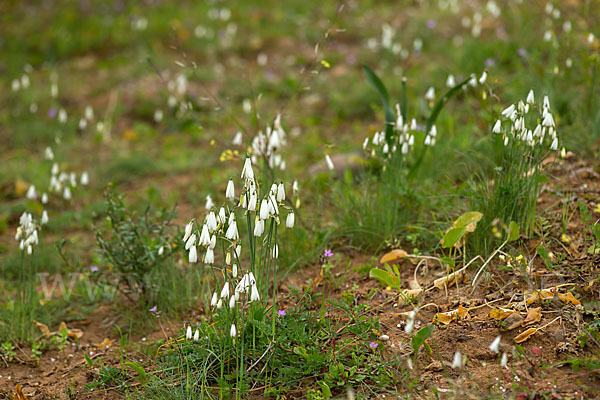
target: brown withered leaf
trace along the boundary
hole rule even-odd
[[[313,286],[316,290],[323,280],[324,276],[323,273],[323,269],[321,269],[318,276],[313,280]]]
[[[509,316],[513,314],[518,313],[519,312],[511,309],[507,309],[500,307],[494,309],[489,312],[489,317],[490,319],[499,320],[503,320],[507,318]]]
[[[577,299],[574,296],[571,292],[568,292],[563,294],[559,292],[558,296],[561,301],[565,303],[569,303],[578,306],[576,305],[581,305],[581,302]]]
[[[15,387],[15,394],[13,398],[13,400],[28,400],[29,398],[23,393],[22,388],[20,384],[17,384]]]
[[[49,338],[55,333],[50,331],[47,325],[44,324],[37,321],[34,321],[34,323],[40,330],[45,338]]]
[[[112,346],[112,342],[109,338],[105,338],[101,343],[93,343],[93,345],[97,348],[101,349],[102,348],[108,348]]]
[[[518,313],[514,313],[510,315],[504,320],[504,330],[508,330],[509,331],[517,328],[521,326],[524,320],[522,316]]]
[[[73,328],[73,329],[68,328],[65,322],[61,322],[59,326],[59,332],[65,330],[67,331],[67,335],[72,338],[75,339],[79,339],[83,336],[83,332],[82,330]]]
[[[527,304],[531,304],[535,302],[540,299],[543,300],[552,298],[556,295],[555,294],[551,289],[546,289],[542,290],[537,290],[533,292],[531,296],[530,296],[526,299]]]
[[[550,299],[555,297],[555,295],[564,303],[569,303],[575,305],[581,305],[581,302],[577,299],[574,296],[571,292],[563,293],[556,293],[558,288],[552,288],[548,289],[538,290],[526,299],[527,304],[531,304],[538,300],[543,300]]]
[[[530,328],[518,335],[513,339],[515,343],[521,343],[529,339],[533,334],[537,332],[538,328]]]
[[[468,310],[461,305],[457,309],[447,312],[443,312],[437,313],[434,317],[434,323],[437,319],[437,321],[446,325],[450,324],[452,321],[460,319],[465,319],[469,318]]]
[[[433,283],[435,287],[439,289],[443,289],[446,287],[450,287],[455,284],[457,280],[462,281],[466,281],[466,276],[465,272],[461,270],[454,273],[449,274],[443,277],[436,279]]]
[[[383,264],[395,261],[399,259],[404,258],[408,256],[408,254],[405,250],[399,249],[395,249],[391,251],[382,256],[381,260],[380,258],[380,263]]]
[[[538,308],[533,308],[529,309],[529,310],[524,321],[522,322],[522,326],[527,326],[538,322],[541,321],[542,315],[541,311],[541,307],[536,307]]]

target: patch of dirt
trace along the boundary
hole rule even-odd
[[[544,221],[544,232],[539,239],[522,239],[520,248],[525,259],[530,260],[526,268],[499,269],[507,263],[496,258],[489,266],[490,275],[471,294],[471,280],[477,268],[470,270],[458,289],[454,285],[441,289],[433,286],[434,280],[447,275],[439,263],[431,260],[421,263],[416,274],[417,263],[408,258],[397,260],[403,286],[408,288],[415,276],[423,291],[418,297],[420,308],[415,320],[415,331],[427,325],[437,325],[428,341],[432,349],[431,353],[421,350],[413,367],[421,385],[429,390],[423,396],[432,396],[434,387],[440,393],[450,393],[467,398],[477,398],[478,393],[511,393],[517,396],[547,395],[557,398],[596,396],[600,393],[600,373],[556,364],[572,359],[598,357],[598,347],[591,339],[583,349],[578,340],[584,335],[583,326],[598,317],[583,308],[600,297],[598,278],[599,255],[589,254],[589,233],[584,229],[577,200],[586,205],[594,221],[598,219],[594,211],[599,202],[600,187],[595,170],[589,164],[572,156],[555,164],[552,173],[554,179],[544,188],[537,207]],[[0,364],[0,398],[10,398],[16,384],[21,384],[26,395],[34,399],[62,397],[70,390],[71,398],[107,399],[120,398],[116,392],[99,390],[84,392],[83,387],[98,377],[98,366],[88,367],[83,353],[107,365],[119,366],[119,340],[111,326],[117,316],[113,307],[98,308],[87,320],[69,323],[69,327],[83,329],[84,335],[77,345],[70,345],[61,351],[54,350],[44,353],[38,362],[30,361],[28,350],[19,351],[17,361]],[[304,269],[284,279],[280,285],[281,299],[290,293],[289,287],[311,286],[315,291],[324,291],[327,297],[356,305],[368,303],[370,313],[380,318],[381,332],[390,338],[380,341],[383,353],[411,358],[410,335],[405,333],[406,313],[414,309],[395,292],[368,277],[369,265],[380,266],[379,256],[352,252],[342,254],[350,263],[331,261],[336,266],[327,272],[320,263]],[[541,319],[532,324],[507,331],[501,322],[490,317],[490,312],[498,307],[520,311],[524,319],[529,309],[541,307]],[[523,301],[536,291],[558,286],[560,294],[570,292],[584,305],[574,305],[556,298],[528,303]],[[447,324],[436,321],[436,314],[456,310],[461,306],[468,310],[467,314]],[[146,335],[147,342],[175,335],[180,325],[172,324]],[[554,266],[548,267],[535,251],[540,242],[554,255]],[[519,345],[523,350],[514,354],[515,337],[532,327],[541,329]],[[466,361],[461,369],[451,368],[455,352],[460,350]],[[491,352],[489,346],[498,335],[501,339],[498,354]],[[103,349],[98,346],[106,337],[112,341],[112,346]],[[507,354],[508,361],[506,369],[499,366],[503,352]],[[142,343],[142,337],[133,337],[132,342]],[[132,349],[128,356],[136,356]]]

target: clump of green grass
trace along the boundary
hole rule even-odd
[[[435,103],[432,88],[428,97],[432,107],[424,125],[420,126],[415,118],[409,119],[406,88],[406,82],[403,80],[401,100],[393,111],[390,98],[385,85],[371,69],[364,67],[368,83],[378,93],[384,111],[385,121],[384,130],[366,138],[363,147],[370,153],[372,169],[367,169],[361,180],[356,184],[349,174],[346,181],[334,189],[335,212],[340,237],[349,239],[352,244],[364,249],[378,249],[386,242],[395,242],[401,231],[406,229],[410,223],[419,220],[422,210],[426,206],[424,181],[428,181],[437,172],[426,167],[424,161],[429,150],[438,140],[435,122],[441,111],[450,98],[468,85],[477,86],[477,79],[473,76],[457,84],[453,83],[451,88]]]
[[[537,201],[541,185],[546,180],[544,161],[553,162],[553,157],[559,157],[559,143],[548,99],[544,98],[543,104],[535,102],[533,91],[530,91],[526,102],[521,101],[504,109],[500,119],[495,122],[490,140],[493,144],[493,173],[491,177],[481,175],[472,185],[472,189],[468,196],[472,208],[481,212],[484,216],[480,224],[482,229],[475,231],[470,241],[476,254],[488,254],[501,239],[502,227],[506,227],[512,220],[518,225],[525,236],[532,236],[535,227]]]

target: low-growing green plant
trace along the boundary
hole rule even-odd
[[[235,397],[235,391],[242,390],[244,394],[299,397],[303,395],[313,398],[331,398],[345,392],[347,386],[356,390],[368,388],[376,393],[382,388],[400,384],[406,379],[405,368],[394,358],[388,359],[381,348],[382,342],[375,334],[379,328],[378,320],[364,315],[365,306],[354,307],[342,302],[329,302],[327,317],[322,318],[319,310],[312,309],[311,305],[315,300],[309,291],[294,291],[292,306],[278,310],[276,322],[277,337],[272,337],[270,324],[251,321],[254,334],[237,343],[237,347],[244,346],[247,355],[252,362],[245,366],[245,377],[241,389],[234,370],[237,356],[233,348],[222,346],[224,339],[214,326],[203,321],[194,328],[199,331],[198,340],[186,338],[185,332],[160,347],[156,371],[148,375],[149,381],[144,385],[143,398],[161,399],[217,396],[219,392],[225,397]],[[221,363],[226,365],[226,373],[221,373]],[[351,320],[350,324],[343,322],[347,317]],[[261,387],[256,392],[253,387]],[[177,386],[170,383],[180,382]]]
[[[9,362],[13,361],[13,360],[16,355],[15,347],[14,347],[13,343],[12,343],[8,341],[4,341],[0,346],[0,355],[4,360]]]
[[[114,193],[110,186],[105,193],[106,209],[105,227],[96,231],[97,242],[101,258],[112,270],[118,274],[115,286],[124,294],[132,299],[141,301],[144,307],[148,305],[154,285],[151,278],[156,269],[165,265],[165,262],[171,254],[171,249],[168,238],[168,226],[174,214],[174,210],[169,211],[163,210],[155,215],[151,214],[150,209],[146,209],[143,214],[138,215],[126,207],[121,196]]]
[[[196,269],[184,268],[176,265],[177,250],[183,247],[180,241],[173,236],[171,222],[174,215],[174,209],[164,209],[154,212],[149,206],[140,214],[125,204],[122,195],[117,195],[110,186],[105,193],[106,205],[106,214],[105,225],[97,229],[96,234],[100,263],[104,263],[104,268],[95,268],[89,275],[99,288],[93,294],[106,292],[107,285],[122,294],[139,307],[125,309],[125,315],[138,324],[151,323],[154,319],[138,318],[140,312],[168,313],[174,317],[199,303],[199,292],[205,285],[203,278],[204,272]]]

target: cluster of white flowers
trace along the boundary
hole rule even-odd
[[[71,188],[75,188],[78,184],[77,174],[73,172],[60,171],[59,163],[54,163],[51,169],[51,177],[49,187],[49,191],[61,194],[65,200],[71,200],[72,196]],[[79,183],[84,186],[90,183],[88,173],[84,171],[79,178]],[[47,203],[47,196],[44,194],[41,201],[45,204],[44,200],[45,198]]]
[[[239,199],[236,199],[234,181],[229,179],[224,196],[230,201],[231,206],[222,206],[217,210],[211,200],[208,212],[200,228],[193,219],[186,225],[183,239],[190,263],[198,262],[200,252],[205,252],[202,261],[208,265],[214,265],[216,261],[214,252],[218,242],[224,243],[224,252],[223,285],[219,293],[214,292],[211,299],[211,306],[219,310],[226,306],[228,310],[236,310],[238,303],[243,305],[261,300],[255,272],[260,276],[265,276],[264,272],[259,275],[259,269],[243,268],[240,262],[242,244],[236,219],[236,208],[247,216],[252,234],[249,239],[255,243],[251,248],[258,254],[256,239],[262,237],[266,229],[280,223],[280,213],[285,207],[286,192],[283,183],[273,183],[268,192],[261,196],[254,174],[251,158],[246,158],[241,175],[243,186]],[[264,252],[267,245],[271,247],[266,249],[272,260],[278,259],[278,247],[276,241],[270,236],[262,241]],[[293,228],[296,219],[292,210],[286,216],[286,228]],[[232,336],[237,332],[234,322],[231,328]]]
[[[396,105],[397,117],[392,137],[388,140],[384,131],[375,133],[372,138],[366,137],[363,143],[363,149],[370,151],[372,156],[379,154],[385,158],[389,158],[400,149],[401,155],[407,155],[414,146],[415,140],[415,133],[420,129],[414,117],[408,124],[408,121],[404,121],[402,114],[398,105]],[[435,138],[437,134],[436,126],[433,126],[428,133],[424,143],[431,146],[435,144]]]
[[[38,226],[33,219],[32,215],[28,212],[24,212],[21,216],[19,221],[19,225],[16,233],[15,238],[19,243],[19,247],[21,250],[25,250],[28,254],[32,254],[33,247],[39,243],[38,232]]]
[[[51,176],[49,186],[49,191],[57,193],[63,197],[67,201],[71,200],[72,196],[71,188],[77,187],[78,183],[84,186],[89,184],[89,177],[88,173],[84,171],[78,179],[76,174],[73,172],[68,173],[64,171],[61,172],[58,163],[54,162],[51,168]],[[39,196],[39,199],[42,205],[47,205],[49,201],[49,197],[47,192],[43,192],[40,196],[37,191],[35,185],[30,185],[26,193],[26,198],[30,200],[37,200]],[[46,147],[44,154],[45,159],[52,161],[55,158],[54,153],[51,147]],[[47,210],[43,209],[41,214],[40,225],[44,225],[49,222],[49,218]]]
[[[200,332],[197,328],[193,334],[192,335],[192,330],[191,326],[187,326],[186,333],[185,337],[186,337],[187,340],[191,340],[198,341],[200,336]]]
[[[88,123],[93,123],[95,118],[94,113],[94,109],[89,104],[87,107],[86,105],[84,112],[84,116],[80,118],[78,125],[78,126],[80,130],[84,130],[88,127]]]
[[[261,158],[265,159],[271,169],[277,168],[283,171],[286,167],[286,163],[283,159],[281,153],[282,148],[287,144],[287,136],[281,124],[281,116],[278,114],[273,123],[273,127],[269,126],[266,128],[266,132],[259,131],[252,141],[252,162],[256,165]],[[234,138],[233,143],[235,145],[241,145],[242,141],[242,136],[239,131]]]
[[[537,145],[546,146],[550,148],[550,150],[557,151],[559,147],[559,142],[552,113],[550,111],[550,104],[547,95],[543,99],[541,111],[536,106],[534,93],[531,89],[528,94],[525,102],[519,101],[517,105],[512,104],[501,112],[504,121],[510,121],[510,128],[506,130],[501,119],[497,120],[491,131],[496,134],[502,134],[504,139],[504,145],[507,146],[511,140],[517,140],[525,143],[529,146],[533,147]],[[529,112],[537,109],[538,113],[531,113]],[[533,124],[535,126],[532,131]]]

